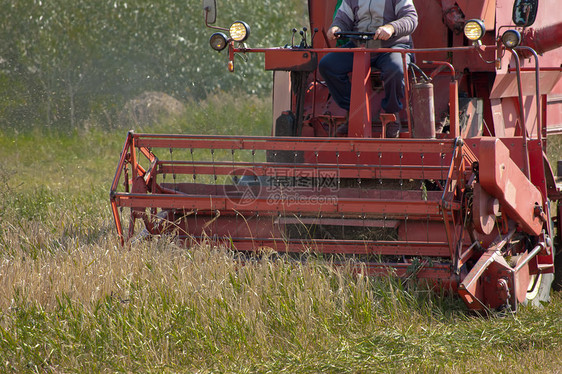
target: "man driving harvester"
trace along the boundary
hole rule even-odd
[[[412,40],[411,35],[418,25],[418,16],[412,0],[343,0],[327,33],[328,38],[332,40],[336,39],[339,32],[357,32],[372,33],[373,39],[366,42],[366,48],[412,48]],[[380,104],[385,113],[396,114],[397,121],[386,125],[386,138],[398,137],[400,132],[400,122],[398,114],[402,109],[402,102],[405,86],[402,59],[400,53],[371,53],[371,65],[381,71],[384,84],[385,96]],[[323,77],[335,102],[349,113],[351,93],[351,83],[347,74],[353,70],[353,53],[333,53],[326,54],[319,64],[319,70]],[[347,126],[343,126],[338,129],[338,135],[343,135],[347,133]],[[357,47],[356,42],[351,41],[342,47],[349,48]]]

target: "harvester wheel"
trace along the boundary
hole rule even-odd
[[[554,274],[540,274],[531,277],[528,291],[526,297],[525,301],[522,303],[525,305],[531,305],[537,307],[541,307],[543,303],[548,303],[550,300],[550,292],[554,278]]]

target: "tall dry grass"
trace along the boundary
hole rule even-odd
[[[344,373],[371,372],[559,372],[562,363],[558,351],[562,343],[562,300],[558,294],[544,309],[522,308],[517,315],[480,317],[468,314],[458,299],[389,278],[374,279],[355,274],[347,267],[335,268],[312,257],[306,264],[270,256],[241,264],[237,256],[211,241],[186,250],[165,237],[122,248],[118,244],[109,210],[107,193],[124,134],[92,131],[88,133],[45,137],[41,132],[0,137],[0,317],[0,372],[321,372]],[[266,102],[257,105],[256,119],[267,117]],[[221,122],[231,117],[227,112],[207,114]],[[237,128],[245,121],[241,118],[228,125]],[[191,112],[203,116],[195,106]]]
[[[555,372],[561,362],[556,350],[561,340],[560,298],[543,310],[525,309],[517,316],[487,318],[470,316],[451,297],[416,288],[408,288],[393,278],[373,279],[355,275],[349,270],[314,261],[302,264],[268,257],[241,265],[234,254],[208,243],[185,250],[166,238],[123,248],[119,247],[114,237],[87,244],[81,238],[41,245],[32,253],[29,246],[48,242],[49,234],[39,227],[26,234],[15,232],[4,236],[5,242],[19,248],[2,256],[1,273],[0,365],[3,371],[80,372],[88,371],[283,372],[380,372],[395,371],[498,372],[505,366],[519,372],[529,369]],[[36,242],[22,243],[22,237],[36,237]]]

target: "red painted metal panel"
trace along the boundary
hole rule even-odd
[[[515,72],[510,74],[497,74],[490,96],[491,99],[497,98],[514,97],[518,97],[517,81]],[[562,71],[544,71],[539,74],[540,84],[540,94],[543,95],[551,93],[553,89],[558,83],[562,77]],[[531,96],[535,95],[536,86],[535,82],[536,72],[522,72],[521,75],[522,92],[523,96]]]
[[[353,167],[349,164],[322,164],[321,168],[312,164],[308,167],[303,167],[303,164],[271,166],[266,163],[238,163],[234,164],[227,162],[192,162],[174,163],[160,162],[159,167],[160,174],[213,175],[249,175],[249,171],[253,175],[275,177],[320,177],[324,175],[333,175],[340,178],[383,179],[443,179],[447,172],[449,165],[432,166],[426,158],[427,165],[409,165],[405,164],[381,165],[372,164]]]
[[[391,139],[339,138],[309,138],[281,137],[229,136],[183,135],[135,134],[136,146],[141,147],[153,148],[216,149],[238,150],[242,149],[253,150],[284,150],[307,151],[313,152],[317,151],[344,152],[392,152],[415,153],[451,153],[454,145],[454,139],[439,139],[433,140],[423,139]]]
[[[480,143],[480,157],[487,161],[480,164],[480,182],[483,188],[490,194],[499,199],[502,207],[510,217],[517,221],[525,232],[534,235],[540,235],[543,224],[535,212],[535,204],[543,207],[543,199],[540,192],[523,173],[519,168],[511,159],[509,155],[509,150],[497,139],[482,139]]]
[[[265,52],[265,70],[307,71],[311,72],[316,69],[318,62],[318,58],[316,53],[311,53],[305,50],[279,49],[272,49]]]
[[[431,201],[417,200],[385,200],[338,198],[315,199],[314,205],[306,197],[291,195],[272,195],[276,198],[258,197],[249,202],[237,196],[228,197],[214,194],[208,195],[187,195],[129,194],[115,193],[114,197],[117,203],[121,206],[136,208],[150,208],[155,207],[167,209],[207,210],[214,211],[233,210],[241,212],[258,212],[265,216],[277,216],[278,212],[313,213],[317,212],[346,214],[351,213],[376,213],[390,217],[397,216],[438,216],[442,214],[439,204]]]
[[[439,1],[434,1],[414,0],[418,16],[418,20],[419,26],[413,34],[414,46],[417,48],[431,48],[448,47],[447,34],[448,36],[448,28],[440,21],[443,16],[443,10]],[[420,60],[447,60],[447,52],[442,51],[440,52],[435,52],[430,55],[424,55]],[[431,25],[431,27],[424,27],[424,25]],[[423,66],[421,61],[416,62]]]
[[[331,24],[337,0],[308,0],[309,6],[310,29],[318,28],[319,33],[315,39],[314,44],[316,48],[325,48],[330,46],[335,47],[335,41],[328,41],[326,34]]]
[[[369,102],[369,90],[371,69],[370,62],[370,58],[371,54],[368,52],[354,53],[352,84],[351,103],[360,103],[360,105],[350,108],[349,115],[349,137],[355,137],[368,138],[372,137],[371,114],[371,110]]]
[[[444,257],[448,257],[449,252],[447,243],[439,242],[414,242],[390,241],[346,240],[339,240],[317,239],[312,240],[302,239],[287,239],[263,238],[257,237],[254,232],[252,237],[241,237],[225,236],[223,239],[225,244],[241,251],[248,251],[253,252],[262,250],[265,248],[271,248],[279,252],[306,253],[342,254],[394,256],[398,255],[413,256]],[[198,239],[196,236],[191,239]]]
[[[496,9],[496,0],[455,0],[463,12],[466,20],[473,19],[479,19],[483,21],[487,30],[493,30],[494,26]]]

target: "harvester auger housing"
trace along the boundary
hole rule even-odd
[[[229,29],[212,26],[216,20],[216,1],[203,1],[206,25],[219,30],[211,38],[211,46],[217,50],[228,48],[228,70],[233,71],[235,54],[265,53],[265,68],[274,75],[272,135],[267,137],[239,136],[128,134],[111,188],[111,204],[117,231],[123,243],[161,234],[172,234],[188,246],[204,240],[216,241],[235,250],[253,253],[265,250],[298,255],[313,253],[331,255],[334,262],[351,257],[361,262],[361,271],[424,279],[457,292],[469,309],[484,310],[548,300],[551,284],[560,287],[562,283],[555,275],[555,239],[562,223],[558,201],[562,196],[546,154],[547,136],[562,131],[561,37],[562,23],[554,16],[558,0],[414,0],[420,23],[413,35],[415,50],[394,49],[338,48],[326,35],[336,7],[337,0],[309,0],[310,23],[298,41],[283,48],[248,48],[249,25],[238,21]],[[399,139],[385,139],[385,125],[394,119],[379,113],[382,94],[378,73],[370,68],[369,55],[376,50],[402,53],[406,88]],[[348,116],[333,102],[317,68],[321,58],[328,52],[353,52],[351,108]],[[347,136],[340,136],[337,128],[347,122]],[[465,26],[472,30],[471,40],[461,32]],[[406,54],[415,55],[415,64],[407,64]]]

